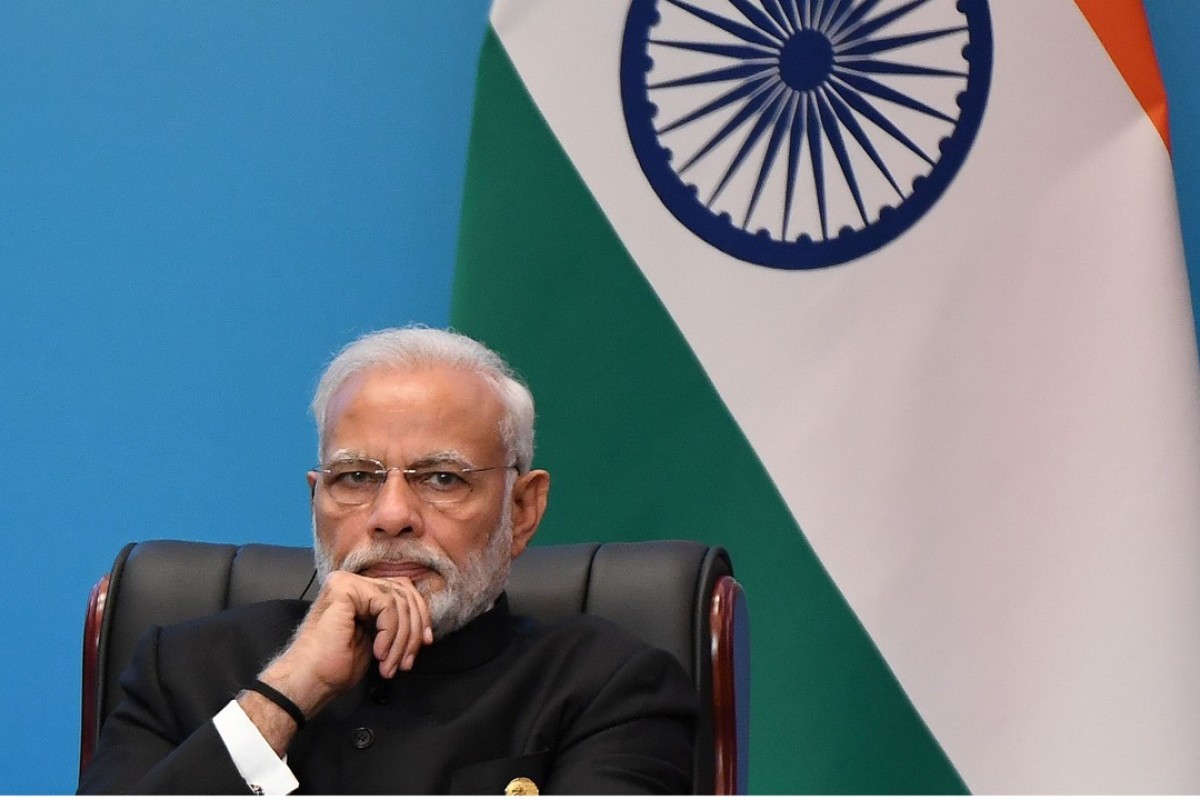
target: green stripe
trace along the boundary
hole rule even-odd
[[[537,541],[541,543],[613,539],[690,538],[726,546],[749,597],[752,637],[751,789],[756,793],[962,793],[967,790],[814,554],[753,451],[718,396],[696,358],[604,216],[535,107],[495,34],[490,31],[482,52],[452,308],[453,325],[504,352],[528,380],[539,402],[539,465],[552,471],[551,507]]]

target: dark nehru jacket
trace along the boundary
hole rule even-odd
[[[511,615],[503,595],[494,608],[461,630],[419,651],[412,671],[385,682],[373,668],[356,689],[331,703],[296,735],[288,752],[288,764],[300,783],[299,792],[314,794],[501,794],[512,778],[529,777],[544,794],[690,793],[697,700],[692,684],[674,657],[646,645],[606,621],[582,615],[550,627]],[[301,601],[273,601],[235,608],[203,620],[152,630],[140,640],[131,668],[121,678],[126,697],[107,720],[94,757],[80,784],[80,793],[203,794],[249,793],[211,720],[285,643],[309,606]]]

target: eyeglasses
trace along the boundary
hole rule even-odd
[[[443,463],[409,468],[389,467],[374,459],[344,459],[315,469],[322,474],[325,487],[331,499],[340,504],[353,506],[368,504],[374,500],[392,471],[402,474],[409,486],[422,502],[436,506],[452,505],[466,500],[481,479],[477,474],[497,470],[516,469],[516,465],[485,467],[472,467]]]

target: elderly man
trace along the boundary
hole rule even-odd
[[[697,699],[679,664],[612,626],[585,616],[546,629],[509,614],[504,592],[511,560],[525,550],[546,509],[549,475],[533,468],[533,398],[498,355],[469,338],[439,330],[408,328],[377,332],[352,343],[333,360],[319,383],[312,407],[318,428],[320,465],[309,473],[320,591],[313,604],[283,600],[236,608],[211,618],[148,632],[122,682],[126,697],[105,725],[94,759],[80,786],[81,792],[186,793],[537,793],[689,793]]]

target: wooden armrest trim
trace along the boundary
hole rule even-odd
[[[709,622],[712,645],[713,731],[715,753],[714,760],[714,795],[732,795],[746,792],[747,775],[739,774],[739,746],[744,747],[749,743],[739,742],[738,703],[735,664],[740,635],[746,634],[737,630],[737,606],[742,597],[742,588],[732,576],[722,576],[714,586]]]
[[[98,694],[100,690],[98,672],[99,642],[109,586],[109,575],[104,575],[93,587],[90,594],[85,618],[83,639],[81,723],[80,777],[90,763],[96,743]]]

